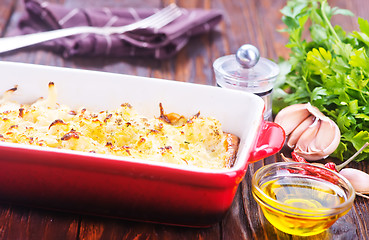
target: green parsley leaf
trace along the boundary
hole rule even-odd
[[[286,47],[291,49],[290,58],[279,63],[282,69],[273,93],[273,110],[275,114],[287,105],[310,102],[338,124],[341,132],[341,142],[332,156],[342,160],[346,159],[353,155],[364,143],[369,141],[369,59],[368,55],[369,47],[369,24],[367,20],[358,17],[359,31],[347,32],[339,25],[332,26],[331,19],[334,15],[355,16],[351,11],[329,6],[326,0],[288,0],[285,7],[280,11],[283,15],[282,19],[286,26],[283,31],[289,34],[289,41]],[[369,149],[365,149],[356,160],[360,161],[369,158]],[[306,30],[310,35],[306,35]]]

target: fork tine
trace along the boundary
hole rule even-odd
[[[171,15],[164,19],[162,19],[152,26],[154,28],[159,29],[163,27],[171,22],[183,14],[182,13],[181,11],[177,12],[179,11],[172,13]]]
[[[153,21],[145,27],[150,27],[155,29],[159,29],[171,22],[177,18],[182,15],[182,11],[177,7],[175,8],[173,8],[171,12],[168,12],[168,14],[164,15],[160,18],[158,18],[154,21]]]
[[[166,7],[156,12],[150,16],[137,22],[138,23],[149,23],[157,19],[159,19],[166,16],[175,10],[179,8],[177,6],[174,2]]]
[[[135,23],[134,23],[132,27],[139,28],[156,28],[156,29],[160,28],[164,26],[178,17],[183,13],[181,11],[174,2],[168,6],[150,16]]]

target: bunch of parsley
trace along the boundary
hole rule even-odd
[[[290,58],[280,63],[281,69],[281,74],[277,82],[273,95],[273,110],[276,114],[280,109],[288,105],[308,102],[317,107],[327,116],[336,122],[342,134],[339,146],[331,156],[342,160],[350,157],[369,140],[369,60],[368,56],[369,44],[369,25],[367,20],[358,17],[359,30],[347,33],[339,26],[332,26],[331,19],[334,15],[340,14],[354,17],[353,13],[347,10],[329,6],[326,0],[288,0],[287,4],[281,11],[283,15],[282,19],[286,26],[284,30],[289,36],[289,43],[285,46],[291,49]],[[369,149],[367,149],[355,159],[359,161],[369,158]]]

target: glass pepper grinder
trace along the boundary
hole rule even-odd
[[[254,45],[246,44],[239,48],[236,54],[221,57],[215,60],[213,64],[217,85],[224,88],[236,89],[253,93],[259,96],[264,100],[265,105],[264,120],[272,120],[272,93],[274,84],[279,72],[279,68],[277,64],[267,59],[261,57],[258,50]]]

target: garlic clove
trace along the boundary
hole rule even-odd
[[[322,153],[322,158],[326,157],[330,154],[335,151],[339,144],[341,135],[338,127],[332,120],[328,119],[328,121],[325,121],[321,120],[321,125],[314,142],[313,142],[312,146],[312,150],[315,151],[321,151]]]
[[[317,107],[313,106],[309,103],[304,104],[297,104],[291,105],[281,110],[276,116],[275,121],[278,124],[284,129],[287,137],[287,146],[291,148],[295,148],[295,152],[307,160],[317,160],[325,158],[335,151],[339,144],[341,136],[340,131],[336,123],[322,113]]]
[[[307,151],[304,147],[299,147],[299,150],[305,149],[305,151],[297,151],[299,155],[303,156],[308,160],[316,160],[323,159],[327,157],[336,150],[339,144],[341,136],[340,131],[337,125],[333,121],[326,117],[325,120],[319,119],[320,126],[316,134],[314,139],[308,144]],[[300,138],[296,145],[301,144],[302,146],[306,143],[300,142]]]
[[[291,148],[294,148],[297,142],[301,136],[304,131],[314,122],[315,117],[312,115],[311,115],[300,123],[292,132],[288,137],[287,146]]]
[[[320,111],[317,107],[313,106],[309,103],[306,104],[306,109],[313,115],[317,118],[324,120],[331,120],[321,112]]]
[[[320,126],[320,121],[316,118],[315,118],[313,123],[302,133],[299,139],[296,144],[296,148],[300,149],[298,150],[307,151],[309,148],[309,146],[314,139],[315,138]]]
[[[355,190],[356,192],[363,193],[369,193],[369,174],[366,173],[357,169],[351,168],[343,168],[339,173],[345,177],[351,184]]]
[[[284,130],[286,134],[287,135],[288,135],[303,121],[310,115],[310,113],[307,109],[307,105],[305,104],[296,104],[283,108],[276,116],[274,122],[281,126]]]
[[[320,127],[320,122],[318,118],[315,118],[314,122],[303,132],[297,142],[294,150],[299,156],[303,157],[308,160],[317,160],[322,158],[317,158],[314,153],[316,152],[312,151],[311,150],[311,144],[314,140],[315,139]]]
[[[285,154],[282,153],[280,154],[282,159],[286,162],[296,162],[291,158],[289,158],[283,155]]]

